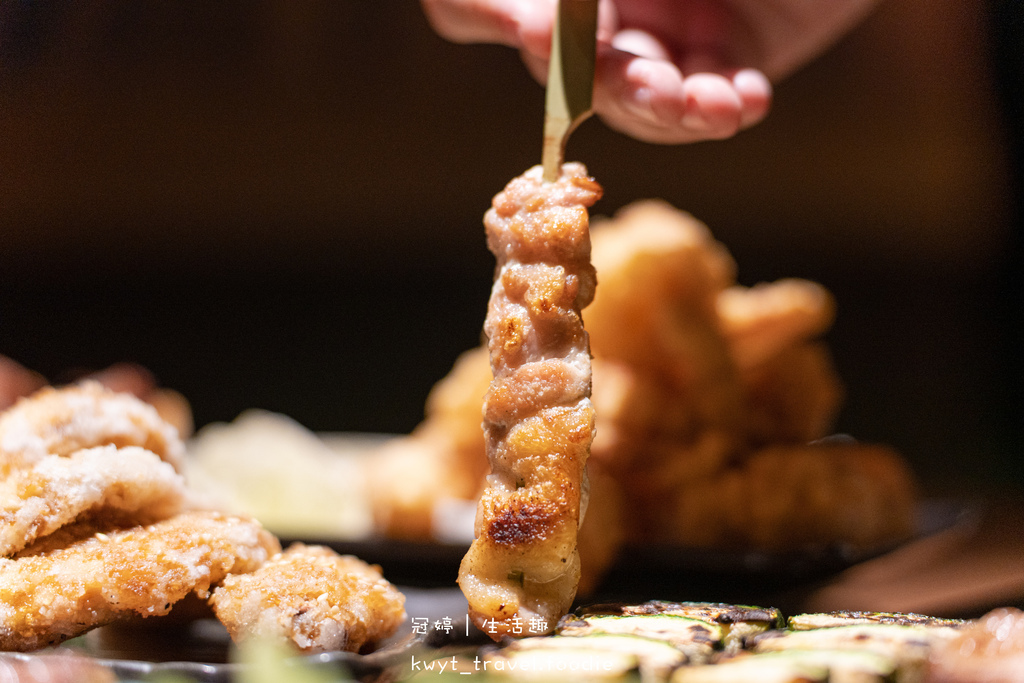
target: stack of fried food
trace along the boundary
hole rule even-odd
[[[582,314],[591,338],[596,435],[590,460],[591,496],[580,538],[585,588],[593,585],[626,537],[633,543],[778,551],[838,545],[864,550],[899,541],[912,532],[916,488],[907,465],[891,448],[827,438],[841,402],[842,388],[822,338],[834,319],[834,301],[819,284],[794,278],[748,288],[736,284],[736,264],[703,224],[659,201],[635,203],[592,229],[593,261],[599,279],[595,300]],[[465,352],[428,398],[425,420],[411,435],[389,443],[371,464],[375,515],[380,531],[395,537],[427,538],[434,534],[433,512],[449,500],[473,500],[487,474],[480,406],[490,378],[485,348]]]
[[[155,407],[127,393],[116,393],[93,381],[60,389],[43,388],[0,414],[0,650],[32,650],[62,642],[96,627],[127,619],[163,615],[192,593],[207,600],[236,641],[254,637],[283,640],[306,652],[340,649],[358,650],[392,634],[404,619],[404,597],[381,576],[380,569],[323,548],[293,547],[283,554],[278,540],[253,519],[204,509],[190,492],[181,473],[185,449],[177,430],[160,417]]]

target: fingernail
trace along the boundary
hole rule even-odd
[[[650,89],[646,87],[639,87],[634,90],[632,95],[628,100],[629,107],[634,114],[648,120],[657,120],[651,103],[652,97],[652,93]]]

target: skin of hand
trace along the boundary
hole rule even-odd
[[[781,79],[823,51],[867,14],[877,0],[600,0],[594,110],[612,129],[649,142],[671,144],[726,138],[762,120],[770,108],[773,82]],[[542,84],[546,81],[552,26],[558,0],[421,0],[426,14],[437,33],[456,43],[499,43],[518,49],[531,74]]]

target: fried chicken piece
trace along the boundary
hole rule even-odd
[[[734,361],[742,371],[761,364],[786,348],[817,337],[829,329],[835,318],[835,303],[830,293],[819,284],[810,281],[790,278],[770,283],[762,283],[751,288],[734,285],[720,292],[716,300],[717,313],[721,328],[729,344]]]
[[[497,258],[497,272],[484,325],[494,378],[484,402],[484,432],[491,472],[479,503],[475,528],[476,538],[460,566],[459,584],[467,599],[472,620],[495,638],[511,632],[515,623],[542,626],[533,632],[550,630],[570,606],[579,584],[580,566],[577,538],[586,483],[585,465],[593,436],[594,413],[590,402],[591,374],[589,344],[579,311],[593,299],[595,276],[590,260],[588,207],[598,199],[602,191],[581,164],[565,164],[557,181],[545,184],[539,165],[512,181],[497,195],[485,217],[489,247]]]
[[[829,434],[842,402],[843,388],[826,346],[820,342],[807,342],[784,349],[759,365],[743,372],[741,380],[745,388],[748,439],[756,447],[773,444],[804,444],[823,438]]]
[[[181,438],[186,440],[193,432],[194,426],[191,408],[184,396],[176,391],[158,386],[156,377],[146,368],[136,363],[120,362],[94,373],[89,374],[85,379],[97,381],[112,391],[119,393],[129,393],[153,406],[161,418],[176,428]]]
[[[100,446],[76,452],[66,457],[51,455],[44,456],[29,468],[15,470],[0,482],[0,556],[7,557],[30,544],[37,538],[48,534],[86,514],[103,514],[108,520],[112,514],[131,523],[151,522],[167,518],[181,510],[186,498],[186,485],[183,477],[153,453],[137,447]]]
[[[674,514],[667,515],[675,524],[663,530],[670,539],[684,546],[711,546],[774,550],[841,545],[860,550],[868,550],[906,538],[913,532],[915,493],[914,480],[906,464],[893,449],[882,446],[853,443],[798,446],[775,446],[752,453],[747,459],[711,477],[691,481],[677,491]]]
[[[149,526],[117,529],[96,521],[65,526],[18,553],[13,559],[0,559],[0,649],[26,651],[58,643],[91,629],[131,615],[152,616],[167,614],[172,605],[193,591],[207,598],[209,589],[229,574],[253,571],[281,548],[276,539],[253,520],[209,512],[187,512]]]
[[[702,476],[718,470],[739,448],[742,436],[728,425],[721,425],[700,415],[694,405],[697,400],[660,377],[642,369],[606,359],[594,359],[594,401],[597,418],[597,432],[592,449],[592,460],[601,463],[620,480],[643,496],[655,495],[672,490],[682,479]]]
[[[699,427],[695,420],[694,397],[676,388],[664,377],[619,361],[597,357],[593,361],[593,390],[592,401],[598,416],[598,430],[592,450],[593,459],[613,461],[620,465],[630,466],[640,444],[653,439],[691,440]],[[622,438],[610,438],[612,431],[623,434]]]
[[[595,357],[617,361],[645,375],[659,378],[684,399],[698,428],[711,424],[722,430],[740,432],[743,422],[741,391],[736,367],[718,323],[717,303],[719,294],[734,281],[735,265],[723,246],[714,240],[705,225],[659,201],[638,202],[619,211],[613,220],[595,228],[593,235],[593,262],[602,283],[585,315]]]
[[[446,447],[453,469],[464,473],[457,485],[462,498],[474,497],[479,491],[479,483],[488,471],[487,461],[484,457],[482,415],[484,398],[490,386],[491,374],[488,351],[484,345],[462,353],[457,359],[450,373],[433,388],[427,398],[425,414],[431,430],[445,435]]]
[[[20,401],[0,416],[0,473],[5,473],[16,467],[32,464],[48,454],[66,456],[82,449],[105,445],[136,446],[150,450],[181,472],[185,448],[175,428],[162,420],[154,408],[131,395],[112,392],[96,382],[87,381],[80,384],[58,389],[47,387]]]
[[[363,651],[393,634],[405,619],[404,596],[391,584],[383,578],[379,567],[370,565],[352,556],[343,556],[324,546],[307,546],[296,543],[251,574],[229,576],[214,590],[210,601],[217,616],[224,623],[235,643],[251,639],[286,641],[306,654],[336,650]]]

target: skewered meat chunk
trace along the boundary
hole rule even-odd
[[[588,208],[600,197],[601,189],[580,164],[564,164],[559,180],[544,184],[539,166],[514,179],[496,196],[485,218],[489,247],[497,259],[497,270],[485,324],[493,379],[484,403],[484,431],[491,471],[478,508],[474,542],[460,566],[459,583],[468,601],[472,620],[495,638],[515,631],[514,624],[530,623],[533,634],[549,631],[570,606],[581,576],[577,539],[587,487],[585,465],[593,436],[594,412],[590,401],[591,367],[588,335],[583,328],[580,312],[593,298],[596,277],[591,263]]]

